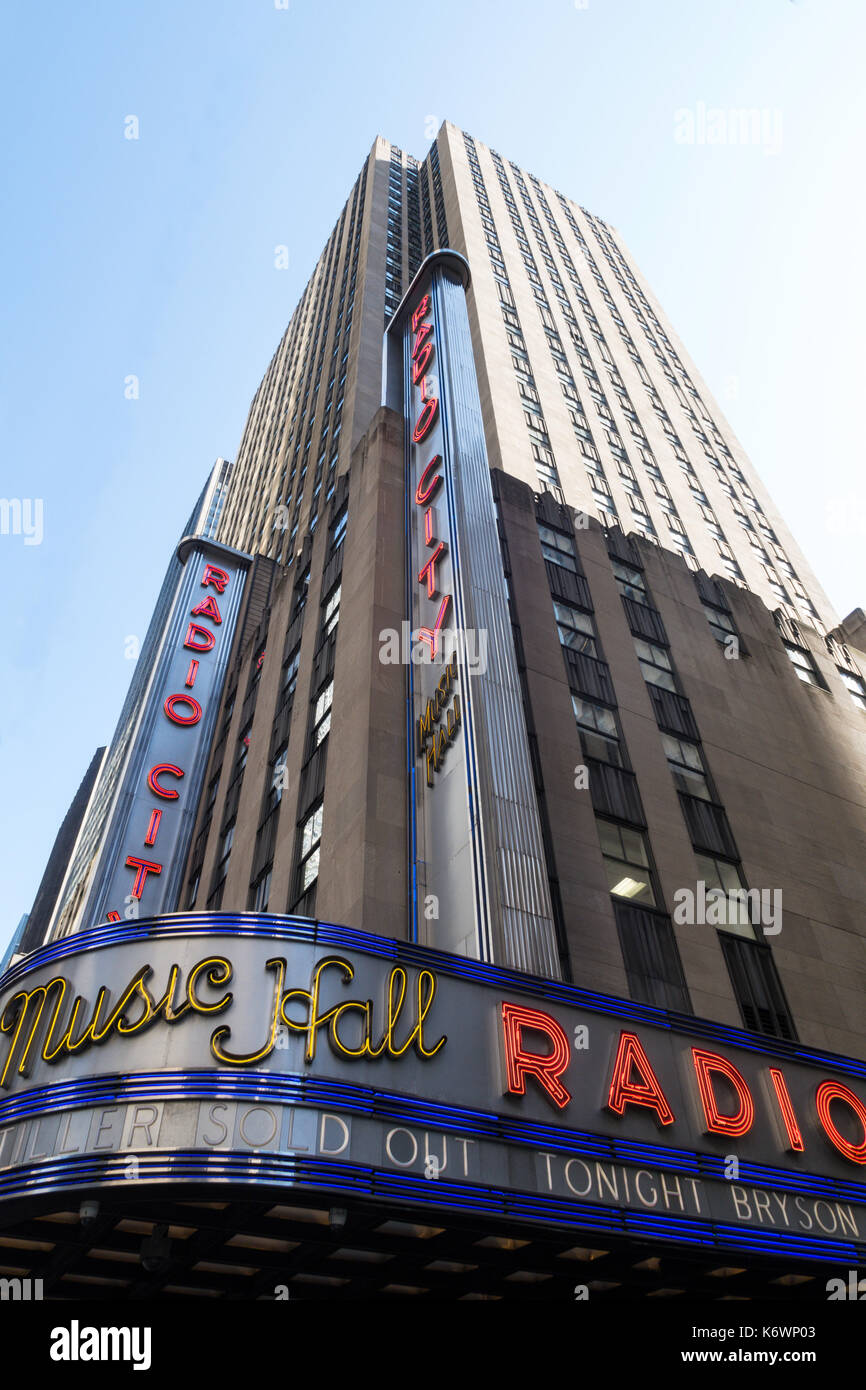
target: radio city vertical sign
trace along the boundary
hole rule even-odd
[[[250,560],[247,555],[193,536],[182,541],[177,553],[183,568],[144,699],[143,708],[106,827],[82,925],[174,910],[176,904],[222,688]]]
[[[439,251],[426,259],[387,329],[385,351],[385,403],[403,414],[405,426],[406,611],[413,638],[407,678],[410,915],[416,941],[555,978],[559,969],[537,804],[535,797],[474,362],[466,295],[470,282],[467,261],[452,251]]]
[[[451,446],[445,427],[448,407],[442,396],[443,335],[434,304],[433,280],[410,307],[404,331],[407,462],[406,491],[407,529],[407,612],[416,660],[408,666],[409,770],[412,910],[416,939],[482,958],[488,933],[482,831],[472,805],[477,772],[472,745],[471,700],[465,651],[458,650],[458,631],[462,613],[457,581],[457,543]]]

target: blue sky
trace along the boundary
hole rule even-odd
[[[859,416],[864,374],[863,145],[866,92],[861,70],[866,24],[863,0],[565,0],[441,2],[426,11],[392,3],[315,3],[311,0],[204,0],[30,4],[8,0],[3,10],[2,109],[6,204],[2,227],[6,275],[0,404],[3,438],[0,496],[43,500],[43,539],[0,534],[3,636],[0,652],[2,805],[0,949],[30,906],[57,828],[96,746],[109,740],[132,672],[126,638],[143,636],[171,547],[214,458],[236,453],[249,402],[376,133],[422,157],[440,120],[450,119],[617,226],[841,614],[866,601],[861,560],[866,534],[866,497]],[[675,138],[677,111],[763,110],[769,138],[750,145],[683,143]],[[274,269],[274,247],[289,246],[289,269]],[[124,380],[139,377],[140,399],[125,400]],[[139,118],[139,140],[123,138],[129,115]]]

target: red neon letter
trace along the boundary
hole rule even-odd
[[[156,808],[151,813],[150,819],[147,831],[145,836],[144,843],[149,846],[153,845],[156,839],[158,830],[162,815],[162,809]]]
[[[196,659],[191,659],[185,683],[186,688],[191,688],[194,686],[200,662]]]
[[[816,1106],[821,1123],[830,1141],[846,1158],[857,1164],[866,1164],[866,1107],[852,1091],[840,1082],[828,1080],[818,1086],[816,1094]],[[864,1137],[860,1144],[855,1144],[846,1139],[837,1129],[831,1117],[830,1104],[834,1100],[842,1100],[850,1106],[863,1127]]]
[[[205,567],[202,580],[202,587],[206,587],[211,584],[216,588],[218,593],[222,594],[230,581],[230,577],[227,572],[209,563]]]
[[[412,319],[412,332],[417,331],[420,322],[428,311],[430,306],[430,299],[429,294],[425,294],[422,298],[415,310]]]
[[[205,616],[211,618],[218,626],[222,621],[221,614],[214,596],[210,595],[198,603],[191,611],[191,616]]]
[[[428,597],[433,598],[437,592],[436,565],[440,557],[445,550],[445,543],[440,541],[418,574],[418,583],[424,583],[426,579]]]
[[[148,787],[156,795],[169,800],[179,799],[179,792],[175,789],[164,789],[159,780],[160,774],[167,773],[181,779],[184,775],[184,770],[173,764],[164,763],[156,765],[150,769],[147,778]]]
[[[428,323],[422,323],[418,328],[413,346],[412,357],[413,363],[417,358],[420,351],[426,340],[433,332],[432,325]]]
[[[503,1001],[501,1006],[507,1078],[507,1093],[526,1094],[526,1075],[533,1075],[559,1109],[566,1107],[572,1095],[558,1079],[568,1066],[569,1058],[568,1038],[559,1024],[550,1016],[542,1012]],[[541,1054],[525,1049],[521,1033],[524,1029],[540,1033],[552,1044],[552,1052]]]
[[[427,343],[421,350],[412,368],[412,378],[413,384],[417,384],[424,373],[433,353],[433,343]]]
[[[108,923],[118,922],[121,920],[120,913],[116,911],[111,911],[107,913],[107,917],[106,919]]]
[[[431,650],[431,660],[436,657],[438,649],[438,634],[442,628],[452,595],[448,594],[443,597],[433,629],[421,626],[418,630],[418,640],[429,643]]]
[[[126,860],[126,866],[136,869],[136,875],[130,895],[140,900],[148,873],[153,872],[157,875],[161,873],[162,865],[133,856],[128,856]]]
[[[202,718],[202,707],[194,697],[180,693],[169,695],[164,703],[164,711],[171,720],[179,725],[188,726],[196,724]],[[185,717],[176,713],[176,707],[178,703],[188,705],[192,711],[191,715]]]
[[[423,405],[413,432],[413,442],[418,443],[422,442],[431,429],[438,406],[438,398],[426,396],[427,377],[421,379],[421,398]]]
[[[428,484],[427,480],[429,475],[442,461],[441,455],[436,455],[428,464],[422,473],[415,492],[415,501],[423,507],[432,497],[442,482],[442,476],[438,473]]]
[[[769,1073],[772,1080],[779,1106],[785,1126],[789,1142],[788,1146],[791,1150],[800,1152],[804,1150],[804,1143],[784,1077],[780,1069],[770,1068]]]
[[[666,1125],[674,1122],[674,1116],[661,1085],[637,1036],[631,1033],[622,1031],[615,1061],[607,1105],[615,1114],[623,1115],[626,1104],[633,1104],[655,1110],[660,1123]],[[640,1080],[630,1081],[630,1073],[634,1066]]]
[[[199,652],[207,652],[215,646],[215,635],[212,631],[194,623],[189,623],[183,646],[188,649]],[[196,638],[205,640],[196,640]]]
[[[751,1093],[745,1079],[732,1063],[718,1054],[693,1048],[692,1052],[700,1095],[708,1131],[735,1137],[743,1135],[748,1132],[754,1121],[754,1105]],[[726,1115],[720,1111],[711,1080],[711,1072],[723,1075],[733,1086],[739,1100],[739,1109],[735,1115]]]

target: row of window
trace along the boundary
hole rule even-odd
[[[615,902],[647,911],[637,919],[618,909],[616,915],[632,994],[649,1002],[689,1010],[688,995],[671,923],[665,917],[655,875],[648,835],[633,811],[619,819],[596,812],[596,824],[609,890]],[[757,941],[753,925],[732,913],[719,937],[746,1027],[793,1037],[793,1028],[769,948]],[[622,771],[631,780],[630,766],[614,705],[573,686],[580,683],[580,669],[569,668],[572,705],[584,756]],[[713,817],[725,817],[715,794],[699,740],[661,726],[660,737],[675,788],[687,799],[683,807],[704,803]],[[562,648],[604,663],[592,610],[552,595],[554,617]],[[680,696],[668,645],[633,634],[638,663],[647,683]],[[718,853],[710,854],[693,841],[697,875],[709,889],[746,889],[739,862]],[[582,574],[573,536],[538,521],[539,542],[544,560],[575,575]],[[661,633],[661,620],[653,606],[642,570],[612,555],[612,570],[623,599],[654,614]],[[743,939],[738,947],[725,940],[732,935]],[[730,630],[720,625],[727,638]]]
[[[472,138],[464,133],[464,138],[479,209],[486,236],[489,254],[512,352],[512,360],[539,483],[542,490],[548,490],[561,499],[561,491],[545,420],[540,407],[523,335],[480,167]],[[542,317],[546,306],[543,291],[539,289],[536,293]],[[528,260],[528,273],[537,279],[530,254]],[[512,216],[516,228],[522,230],[515,206]]]
[[[778,601],[790,611],[791,599],[772,562],[786,575],[794,596],[794,603],[811,622],[818,624],[818,613],[761,511],[759,503],[694,385],[606,225],[583,211],[609,265],[692,426],[697,439],[729,500],[761,564],[768,586]],[[705,505],[700,507],[711,533],[716,540],[728,577],[739,583],[745,583],[711,508]],[[599,271],[564,198],[559,194],[559,200],[581,242],[593,273],[608,302],[612,302]],[[645,385],[649,388],[650,382],[622,320],[616,316],[620,333]],[[725,456],[730,474],[737,480],[738,489],[731,482],[713,451],[714,446]],[[753,523],[743,508],[743,502],[754,514],[764,537],[756,536]],[[714,439],[712,445],[698,419],[698,413]],[[688,475],[692,487],[697,480],[689,465]],[[765,540],[773,553],[773,562],[764,548]],[[681,387],[672,363],[676,366],[682,381]]]
[[[668,732],[659,719],[662,744],[675,787],[680,794],[681,806],[698,864],[699,873],[708,888],[741,889],[747,888],[738,858],[710,857],[700,851],[702,840],[696,841],[696,826],[702,835],[707,833],[702,816],[687,811],[694,801],[708,803],[712,833],[735,854],[735,848],[725,815],[713,787],[699,740]],[[746,1026],[790,1038],[796,1035],[769,946],[758,942],[753,923],[729,912],[721,937],[723,952]],[[692,725],[696,728],[689,704],[679,687],[668,647],[633,635],[639,664],[647,683],[676,693]],[[630,590],[634,588],[634,574],[640,574],[644,605],[655,614],[661,627],[661,619],[653,605],[641,572],[613,561],[628,572]],[[724,934],[732,931],[749,941],[735,948],[726,947]],[[746,979],[749,987],[744,993]]]
[[[658,539],[634,471],[626,457],[610,411],[520,170],[510,165],[555,292],[575,342],[599,418],[617,462],[632,514],[632,526],[652,540]],[[721,569],[734,581],[745,585],[745,579],[713,509],[675,431],[619,313],[591,251],[566,201],[558,196],[601,293],[686,476],[690,488],[718,552]],[[777,563],[788,577],[797,602],[814,622],[818,615],[761,512],[760,506],[690,380],[685,380],[713,440],[699,427],[695,433],[762,559],[768,586],[780,603],[790,604],[790,599],[721,465],[713,452],[714,446],[727,456],[731,472],[740,481],[739,493],[766,532]],[[536,196],[588,322],[622,410],[643,455],[647,443],[643,430],[609,350],[539,181],[530,175]],[[668,380],[693,423],[698,419],[647,320],[651,317],[659,337],[684,372],[669,340],[629,270],[632,290],[602,241],[601,246],[649,338]],[[541,280],[498,154],[491,153],[545,328],[556,332]],[[504,283],[507,277],[473,139],[463,133],[495,275]],[[687,534],[670,493],[659,475],[653,489],[663,512],[670,543],[677,547],[693,570],[698,566]],[[525,414],[529,428],[541,431],[539,441],[549,449],[549,440],[525,351]],[[618,520],[609,488],[598,460],[589,475],[601,520],[608,525]],[[582,404],[575,398],[571,414],[576,433],[594,448]],[[548,474],[539,480],[557,493],[558,483],[551,453]],[[502,284],[503,310],[508,326],[513,302],[509,288]],[[640,310],[634,295],[641,298],[647,314]]]
[[[782,644],[792,664],[797,677],[804,683],[825,689],[829,688],[810,650],[800,641],[787,640],[783,637]],[[866,710],[866,681],[856,670],[837,664],[837,672],[855,705],[862,710]]]

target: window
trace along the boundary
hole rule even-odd
[[[606,506],[612,496],[610,488],[603,473],[599,472],[590,472],[590,483],[594,493],[601,496],[604,500]]]
[[[222,866],[230,854],[233,842],[235,829],[235,824],[233,820],[223,831],[220,842],[219,861],[220,866]]]
[[[318,747],[329,733],[331,722],[331,710],[333,698],[333,680],[331,680],[318,696],[315,702],[313,718],[313,748]]]
[[[337,550],[342,543],[346,534],[348,512],[347,511],[347,506],[344,505],[332,524],[331,533],[331,549],[332,553]]]
[[[268,907],[270,889],[272,874],[272,867],[268,866],[262,873],[250,890],[249,911],[266,912]]]
[[[817,686],[821,684],[812,656],[808,651],[792,643],[783,642],[783,646],[787,652],[799,679],[805,683]]]
[[[861,709],[866,710],[866,683],[861,676],[848,671],[842,668],[837,668],[840,676],[848,690],[854,703]]]
[[[744,578],[741,570],[736,562],[725,559],[723,561],[723,568],[730,579],[736,583],[744,585]]]
[[[705,884],[706,891],[720,890],[727,895],[733,893],[742,894],[748,892],[740,867],[729,861],[697,853],[698,879]],[[750,920],[746,921],[740,919],[749,915],[747,912],[740,912],[739,905],[732,905],[733,910],[726,914],[725,930],[752,940],[755,940],[755,932]]]
[[[218,910],[221,906],[226,877],[222,876],[216,883],[212,889],[207,901],[207,906],[208,910]]]
[[[251,738],[251,733],[252,721],[250,721],[241,733],[239,739],[235,765],[235,776],[238,776],[244,769],[246,765]]]
[[[298,579],[296,583],[296,589],[293,609],[291,617],[291,622],[298,616],[305,606],[310,578],[309,565]],[[299,504],[300,502],[300,492],[299,494]]]
[[[638,569],[616,560],[612,560],[612,569],[617,582],[620,593],[638,602],[647,603],[648,601],[643,574]]]
[[[633,902],[651,906],[655,905],[655,894],[653,888],[645,836],[642,832],[597,818],[597,826],[611,894]]]
[[[338,585],[323,604],[322,619],[322,633],[323,639],[331,636],[335,630],[339,621],[341,594],[341,585]]]
[[[661,736],[665,752],[674,782],[678,789],[689,794],[709,801],[713,800],[705,773],[699,744],[663,733]]]
[[[523,378],[518,378],[518,384],[520,393],[523,398],[530,401],[536,405],[540,405],[539,397],[534,385]]]
[[[572,540],[566,535],[539,523],[538,528],[542,550],[545,560],[569,570],[574,573],[578,572],[577,560]]]
[[[561,602],[554,601],[554,609],[560,641],[562,645],[576,651],[582,652],[593,657],[597,656],[593,618],[581,611]]]
[[[299,893],[304,894],[318,878],[322,825],[323,807],[320,803],[302,822],[300,832],[299,879]]]
[[[282,698],[284,703],[294,695],[299,667],[300,649],[299,644],[286,659],[283,666],[282,687]]]
[[[645,680],[650,683],[676,693],[676,684],[672,671],[670,659],[666,650],[658,645],[634,637],[635,646],[641,670]]]
[[[205,810],[206,814],[210,812],[215,804],[221,773],[221,768],[212,779],[209,785]]]
[[[615,715],[611,709],[597,704],[582,697],[572,694],[572,702],[576,720],[580,731],[581,741],[586,756],[593,757],[616,766],[622,766],[623,762],[618,736],[618,732]]]
[[[283,792],[288,785],[287,774],[287,742],[283,742],[272,760],[270,782],[267,792],[267,808],[268,812],[281,802]]]
[[[631,997],[658,1007],[683,1012],[692,1012],[691,1005],[673,930],[669,920],[659,914],[629,903],[617,902],[614,907],[617,926]]]
[[[200,880],[200,871],[195,873],[189,881],[186,908],[190,910],[194,907],[196,902]]]
[[[719,938],[743,1021],[747,1029],[787,1039],[796,1040],[796,1032],[769,947],[720,931]]]
[[[713,635],[720,644],[725,645],[729,637],[736,634],[736,628],[728,613],[702,602],[702,607]]]

